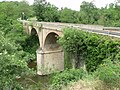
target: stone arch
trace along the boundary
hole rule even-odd
[[[35,28],[32,28],[31,31],[31,35],[37,35],[37,32]]]
[[[44,46],[44,50],[47,51],[51,51],[60,50],[60,46],[57,42],[59,35],[58,34],[54,32],[50,32],[49,35],[48,33],[45,39]]]
[[[38,50],[40,46],[39,38],[37,30],[35,28],[31,28],[30,30],[30,34],[28,39],[27,42],[28,42],[27,46],[29,46],[29,50],[30,48],[29,53],[36,55],[34,54],[36,54],[36,50]],[[30,61],[28,63],[28,67],[32,68],[37,69],[37,59],[36,61],[37,57],[34,58],[30,59]]]
[[[40,45],[40,41],[38,33],[36,29],[35,28],[31,28],[30,36],[31,35],[32,36],[36,36],[37,39],[38,37],[39,47]]]

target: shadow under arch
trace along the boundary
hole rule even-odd
[[[25,41],[24,47],[24,51],[28,52],[30,55],[28,62],[28,66],[29,68],[33,68],[36,69],[37,62],[36,58],[37,60],[36,51],[39,47],[40,46],[39,39],[37,32],[35,28],[32,28],[31,31],[31,35],[29,35]]]
[[[61,49],[59,44],[57,42],[59,35],[53,32],[52,32],[50,33],[46,36],[46,38],[44,44],[44,49],[47,51],[51,51],[60,50]]]
[[[29,47],[30,45],[31,49],[34,49],[35,54],[36,52],[36,51],[39,47],[40,46],[39,37],[37,32],[35,28],[32,28],[31,31],[31,35],[29,37]]]
[[[37,29],[33,28],[31,30],[31,35],[38,35],[36,30]]]

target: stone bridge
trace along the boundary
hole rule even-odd
[[[37,54],[37,72],[40,76],[41,75],[49,74],[55,71],[63,71],[64,69],[64,53],[62,49],[58,43],[57,42],[57,38],[61,36],[62,36],[62,29],[66,27],[73,27],[86,30],[86,31],[93,32],[105,35],[109,35],[117,37],[120,37],[120,28],[106,27],[95,25],[91,25],[75,24],[58,23],[54,23],[50,22],[49,23],[45,22],[37,22],[21,21],[23,22],[23,26],[26,32],[30,35],[34,35],[38,36],[39,40],[39,45],[40,45],[37,50],[36,52]]]

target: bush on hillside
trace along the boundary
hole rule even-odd
[[[65,86],[71,82],[74,82],[80,80],[78,79],[82,79],[82,77],[86,74],[88,74],[82,69],[69,69],[62,72],[63,73],[58,73],[53,76],[52,81],[52,86],[53,88],[58,90],[63,86]]]
[[[119,88],[120,88],[120,62],[115,62],[113,63],[110,58],[109,58],[105,60],[103,64],[101,64],[97,70],[93,73],[95,77],[96,78],[97,78],[105,83],[109,88],[114,88],[112,87]]]

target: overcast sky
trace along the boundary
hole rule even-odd
[[[72,9],[75,10],[79,10],[80,9],[80,5],[82,1],[88,1],[89,2],[94,1],[94,3],[97,7],[101,8],[99,7],[105,7],[107,4],[112,3],[113,3],[117,0],[46,0],[46,1],[51,3],[52,4],[53,4],[59,8],[63,7],[67,7]],[[25,0],[29,2],[29,4],[33,4],[34,0]],[[23,1],[21,0],[0,0],[1,1]]]

